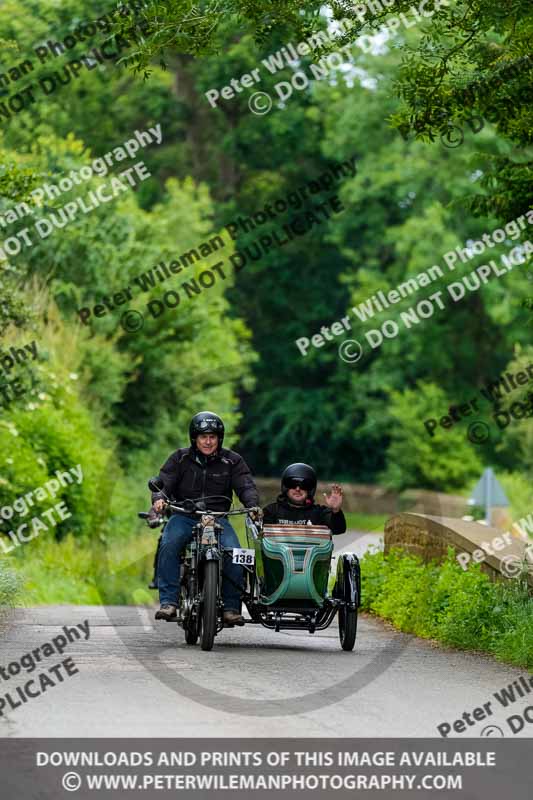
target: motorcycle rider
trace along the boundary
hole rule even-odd
[[[332,534],[343,534],[346,530],[346,520],[341,508],[343,500],[343,489],[337,484],[333,484],[329,493],[324,495],[326,505],[319,505],[314,501],[317,485],[317,479],[315,471],[311,466],[303,463],[295,463],[290,465],[284,470],[281,481],[281,493],[275,502],[268,505],[263,509],[264,519],[264,524],[317,525],[324,525],[330,528]]]
[[[187,499],[196,500],[213,495],[222,495],[207,501],[208,508],[213,511],[229,511],[233,490],[245,507],[259,506],[259,496],[249,468],[242,457],[233,451],[222,447],[225,430],[222,419],[208,410],[196,414],[190,422],[189,431],[191,447],[181,448],[172,453],[160,470],[159,477],[167,497],[179,503]],[[193,535],[193,527],[198,518],[192,515],[177,513],[171,516],[163,532],[158,560],[157,579],[160,597],[160,608],[154,617],[159,620],[174,621],[177,617],[177,608],[180,589],[180,554]],[[228,626],[245,624],[240,612],[240,587],[242,583],[242,567],[225,559],[222,590],[224,605],[224,623]],[[241,547],[237,535],[227,519],[219,518],[223,528],[221,543],[223,547]],[[165,506],[163,493],[152,493],[153,510],[159,514]]]

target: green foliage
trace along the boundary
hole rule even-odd
[[[4,607],[13,605],[20,594],[22,587],[22,581],[15,571],[10,566],[10,562],[3,558],[0,561],[0,611]]]
[[[524,474],[530,485],[533,478],[533,415],[531,411],[518,420],[508,411],[516,403],[521,403],[524,409],[533,407],[533,393],[530,382],[518,387],[509,394],[501,398],[501,402],[495,405],[495,411],[500,409],[509,413],[509,422],[505,429],[505,436],[500,447],[501,451],[508,453],[510,458],[518,459],[518,463],[523,467]],[[514,357],[507,366],[506,371],[513,375],[525,370],[533,363],[533,346],[523,347],[517,344]],[[519,406],[515,406],[514,410],[518,417],[522,412]],[[501,416],[502,421],[507,418]]]
[[[483,173],[480,184],[482,190],[469,200],[470,209],[478,216],[494,215],[504,222],[530,209],[532,200],[531,183],[532,108],[531,77],[533,66],[530,43],[533,21],[529,0],[517,0],[504,6],[497,0],[471,4],[468,0],[458,0],[437,10],[430,19],[418,24],[422,34],[402,31],[400,37],[403,46],[401,64],[394,83],[394,93],[402,102],[390,115],[390,121],[405,137],[410,131],[423,141],[433,141],[446,132],[450,125],[463,123],[474,116],[488,120],[508,143],[499,153],[483,160]],[[363,22],[357,19],[352,4],[340,0],[330,4],[338,16],[352,17],[354,24],[349,36],[352,40],[361,33],[376,29],[390,17],[404,11],[407,15],[412,4],[407,0],[398,0],[391,9],[375,12],[368,9]]]
[[[49,325],[41,324],[34,333],[39,358],[19,367],[19,371],[30,373],[35,379],[32,384],[25,378],[28,391],[2,411],[0,422],[0,506],[9,505],[18,497],[43,486],[58,470],[68,472],[72,467],[81,466],[83,474],[82,484],[72,483],[60,488],[56,496],[40,500],[34,496],[27,514],[15,526],[64,500],[72,517],[58,524],[56,534],[59,538],[68,530],[74,530],[81,536],[90,534],[93,529],[97,507],[100,477],[109,459],[102,430],[83,401],[83,386],[79,385],[79,375],[74,371],[81,358],[77,348],[77,336],[68,324],[64,324],[51,305],[47,312]],[[21,347],[29,341],[28,332],[15,331],[6,338],[9,345]],[[11,522],[2,520],[1,529],[7,532],[12,526]]]
[[[505,153],[487,162],[482,185],[487,191],[472,200],[471,207],[476,214],[494,214],[503,220],[512,219],[532,207],[530,149],[532,143],[531,76],[533,68],[530,53],[530,44],[533,21],[530,4],[525,0],[511,4],[504,9],[497,0],[481,4],[472,4],[465,1],[454,3],[449,10],[437,16],[428,33],[404,59],[397,89],[406,104],[398,120],[409,118],[409,125],[421,136],[432,136],[446,128],[450,119],[464,119],[475,114],[492,122],[498,132],[518,148],[515,152],[509,147]]]
[[[463,0],[439,8],[416,26],[423,34],[402,30],[400,37],[404,45],[401,67],[395,85],[395,91],[403,103],[389,118],[404,135],[410,130],[426,141],[433,141],[454,123],[464,121],[475,115],[493,121],[499,133],[521,148],[531,146],[531,72],[533,68],[530,52],[532,17],[530,0],[518,0],[503,10],[499,0],[474,4]],[[412,4],[409,0],[399,0],[391,7],[367,7],[363,20],[352,3],[341,0],[319,5],[315,1],[274,3],[269,0],[258,2],[225,2],[223,14],[218,3],[205,3],[201,11],[189,2],[175,0],[162,6],[156,3],[143,15],[148,22],[146,35],[139,37],[138,22],[127,20],[120,25],[126,33],[137,38],[138,47],[128,60],[139,70],[145,70],[156,56],[165,64],[166,54],[204,54],[221,49],[221,40],[228,38],[233,27],[253,32],[256,42],[272,41],[284,32],[286,41],[303,39],[323,24],[317,13],[321,6],[338,19],[351,18],[352,29],[328,49],[353,42],[362,34],[377,31],[387,20],[403,11],[408,17]],[[522,158],[509,147],[504,154],[487,161],[482,184],[486,190],[471,200],[474,213],[493,214],[505,220],[516,217],[531,206],[530,154]]]
[[[26,603],[33,605],[62,604],[85,605],[133,605],[153,602],[153,596],[146,588],[152,576],[152,565],[155,539],[152,543],[153,550],[147,552],[147,542],[137,535],[121,540],[113,546],[87,541],[81,544],[70,534],[60,543],[49,541],[36,541],[31,543],[31,548],[26,551],[24,561],[19,564],[19,581],[24,580],[23,590]]]
[[[231,435],[257,471],[278,475],[280,463],[295,459],[304,441],[306,457],[326,476],[373,482],[392,469],[389,447],[396,433],[389,408],[392,393],[402,393],[423,382],[438,385],[452,402],[473,392],[477,384],[504,369],[518,343],[527,344],[527,333],[513,312],[509,286],[520,295],[528,285],[520,271],[495,281],[453,308],[402,334],[352,367],[337,356],[338,340],[301,358],[293,342],[302,335],[309,337],[379,290],[386,291],[442,261],[442,254],[496,226],[496,219],[477,220],[464,214],[464,199],[479,193],[484,160],[505,156],[507,146],[490,125],[455,151],[422,140],[404,141],[385,121],[398,109],[393,93],[403,52],[422,45],[418,27],[388,40],[379,55],[353,48],[357,71],[333,71],[329,80],[317,81],[260,120],[249,112],[247,91],[212,110],[203,94],[256,67],[264,56],[325,22],[312,4],[264,4],[224,4],[224,13],[205,3],[200,18],[190,3],[175,3],[122,20],[124,27],[149,17],[151,29],[138,43],[140,59],[152,70],[149,81],[133,80],[131,73],[111,64],[89,73],[23,112],[32,125],[5,126],[5,161],[45,177],[80,166],[157,120],[163,120],[163,145],[142,152],[154,177],[137,191],[97,210],[43,241],[15,262],[17,274],[9,293],[29,273],[51,281],[53,294],[65,316],[122,288],[159,261],[173,258],[239,216],[247,217],[343,160],[356,156],[357,176],[345,177],[315,202],[339,192],[346,210],[304,236],[269,252],[223,283],[225,293],[213,289],[146,323],[134,336],[120,332],[117,314],[92,320],[80,370],[89,406],[118,437],[124,465],[154,464],[185,435],[188,416],[201,404],[215,405],[227,418]],[[459,455],[451,459],[450,475],[442,473],[444,458],[404,473],[419,488],[462,488],[480,461],[517,471],[510,447],[474,450],[464,441],[459,450],[468,454],[465,469]],[[56,21],[58,30],[85,15],[82,5],[72,0],[61,11],[50,9],[40,34]],[[242,250],[301,212],[295,210],[238,238],[234,245]],[[143,313],[147,301],[180,284],[179,277],[133,301],[132,308]],[[274,75],[263,73],[259,88],[274,94],[274,83],[291,78],[291,66]],[[480,256],[437,281],[432,291],[486,260]],[[4,31],[20,40],[22,51],[32,46],[32,37],[14,23]],[[374,318],[376,326],[386,317],[395,319],[411,302],[407,299]],[[149,61],[167,49],[167,72]],[[350,4],[335,4],[335,16],[354,16]],[[366,329],[351,313],[354,338],[361,339]],[[82,195],[96,180],[69,193]],[[394,485],[407,485],[397,468]],[[47,212],[64,202],[62,198],[43,207]],[[304,71],[317,56],[301,58]],[[455,441],[455,431],[447,431],[443,442]],[[421,26],[433,31],[433,17]],[[57,70],[67,57],[54,59]]]
[[[478,565],[471,565],[465,572],[458,564],[451,547],[443,564],[425,564],[418,558],[406,554],[400,550],[392,550],[386,558],[382,552],[367,553],[362,560],[362,594],[363,608],[389,620],[402,631],[437,640],[447,645],[462,649],[481,650],[505,661],[528,668],[533,667],[533,598],[529,595],[526,587],[516,580],[491,581]]]
[[[143,71],[145,75],[149,74],[148,67],[156,59],[165,66],[168,57],[176,52],[195,55],[222,51],[227,33],[228,22],[232,27],[252,33],[257,41],[261,42],[277,33],[292,34],[296,32],[303,38],[312,31],[311,18],[317,14],[321,4],[313,0],[304,4],[296,0],[227,0],[222,5],[216,0],[206,0],[200,6],[188,0],[168,0],[163,4],[148,0],[145,11],[137,19],[127,18],[117,24],[117,30],[136,42],[136,48],[128,57],[128,62],[134,65],[136,71]]]
[[[0,142],[0,214],[26,198],[34,214],[2,230],[3,239],[109,180],[96,177],[56,199],[35,204],[26,192],[91,163],[139,131],[161,122],[164,141],[139,152],[152,178],[22,251],[0,270],[0,332],[2,347],[38,340],[39,361],[19,369],[29,389],[25,398],[0,415],[0,501],[4,504],[41,484],[56,471],[81,462],[86,479],[62,494],[74,515],[57,532],[72,536],[84,553],[91,543],[136,549],[135,512],[147,504],[146,480],[176,447],[186,443],[188,418],[201,407],[211,407],[226,419],[228,445],[236,444],[256,472],[278,476],[282,465],[301,458],[314,464],[322,477],[372,482],[384,479],[390,486],[463,490],[491,463],[518,507],[529,512],[527,490],[531,477],[531,419],[513,423],[480,448],[466,439],[467,419],[429,438],[422,421],[446,414],[448,404],[471,400],[480,386],[530,359],[530,330],[516,300],[530,291],[525,267],[493,281],[457,304],[387,341],[352,366],[339,359],[337,346],[344,337],[365,342],[365,333],[418,301],[517,244],[516,237],[450,271],[442,256],[519,215],[531,204],[531,92],[526,48],[531,28],[531,6],[519,0],[502,10],[496,0],[474,5],[461,0],[369,53],[353,47],[353,67],[334,71],[261,118],[249,113],[248,98],[257,88],[275,96],[275,83],[292,78],[295,63],[272,75],[261,69],[261,83],[212,109],[204,93],[260,66],[265,56],[327,24],[325,12],[354,19],[354,29],[339,42],[347,44],[413,4],[400,0],[382,14],[368,13],[365,29],[354,17],[354,3],[232,0],[197,4],[184,0],[148,2],[144,11],[116,22],[131,42],[121,64],[106,63],[78,77],[2,123]],[[109,1],[90,10],[79,0],[8,0],[2,7],[3,72],[33,53],[34,44],[64,37],[82,21],[112,10]],[[45,535],[16,554],[17,570],[27,563],[39,602],[47,598],[32,554],[43,547],[51,598],[71,598],[86,569],[98,582],[84,585],[82,596],[92,603],[102,581],[106,598],[130,598],[146,582],[135,584],[135,565],[122,575],[91,571],[84,555],[79,571],[65,543],[65,593],[61,594],[61,546]],[[343,177],[322,194],[232,241],[223,226],[239,217],[247,218],[343,161],[356,157],[357,175]],[[228,265],[231,254],[277,231],[304,210],[337,194],[346,209],[307,234],[249,261],[237,275]],[[226,243],[219,253],[144,293],[136,290],[135,277],[221,233]],[[438,264],[444,277],[361,324],[350,308]],[[179,307],[152,319],[145,306],[221,259],[228,277],[197,297],[182,297]],[[0,87],[0,101],[111,37],[104,31],[38,67],[25,80]],[[353,329],[302,358],[293,342],[346,315]],[[134,290],[131,303],[83,326],[76,313],[129,286]],[[473,112],[489,121],[478,135],[468,130],[462,147],[448,150],[438,140],[451,121],[462,125]],[[119,317],[126,308],[144,314],[144,326],[134,334],[122,330]],[[297,68],[307,72],[320,53],[302,57]],[[127,161],[111,169],[114,175],[131,164]],[[44,285],[51,300],[39,300]]]
[[[531,484],[531,480],[525,476],[518,473],[498,473],[497,477],[501,483],[509,500],[511,512],[513,519],[519,519],[530,514],[532,509]]]
[[[348,530],[354,530],[366,532],[382,532],[386,521],[389,519],[390,515],[386,514],[374,514],[355,512],[345,512]]]
[[[435,385],[418,383],[413,390],[392,393],[389,409],[391,424],[390,444],[387,451],[387,469],[383,476],[384,484],[399,490],[412,486],[423,486],[440,491],[452,491],[463,488],[467,482],[481,473],[482,466],[474,448],[465,435],[465,424],[456,424],[447,430],[437,424],[431,436],[423,423],[429,419],[437,421],[445,415],[450,403],[444,392]]]

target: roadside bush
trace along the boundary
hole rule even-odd
[[[383,484],[400,491],[410,487],[422,487],[439,491],[461,491],[467,483],[481,474],[482,466],[475,449],[465,436],[464,429],[458,426],[451,429],[435,428],[431,437],[422,422],[435,416],[435,409],[445,409],[451,402],[444,390],[431,383],[418,383],[415,389],[391,393],[389,411],[392,420],[389,446],[386,459],[387,467],[381,477]]]
[[[13,605],[16,598],[20,590],[22,581],[21,580],[14,571],[9,568],[6,563],[0,562],[0,608]]]
[[[26,605],[36,606],[52,604],[93,605],[129,605],[153,603],[155,595],[146,588],[152,574],[152,563],[157,537],[152,537],[148,540],[142,535],[132,536],[130,540],[114,542],[109,546],[97,541],[79,541],[69,534],[63,541],[37,540],[34,547],[26,553],[27,558],[21,565],[24,582],[24,597]]]
[[[6,532],[64,500],[72,517],[54,527],[55,537],[60,538],[71,531],[80,536],[91,536],[95,528],[100,505],[101,481],[110,460],[113,441],[103,428],[98,413],[90,409],[84,397],[85,386],[78,371],[82,356],[79,333],[61,320],[53,303],[48,303],[45,292],[40,296],[36,291],[35,304],[47,321],[46,325],[41,321],[29,332],[11,328],[5,338],[7,345],[23,349],[26,343],[36,341],[37,357],[17,366],[16,372],[27,392],[3,409],[0,425],[0,507],[12,505],[16,499],[36,489],[55,477],[55,471],[66,472],[80,464],[83,476],[81,484],[74,481],[59,488],[55,498],[48,493],[40,500],[33,495],[32,504],[22,516],[0,521],[0,532]]]
[[[533,508],[533,502],[531,488],[531,481],[525,475],[516,472],[512,473],[499,473],[497,477],[500,481],[509,500],[512,518],[516,520],[526,516],[532,512]]]
[[[368,553],[362,558],[362,601],[364,609],[389,620],[402,631],[433,639],[460,649],[482,650],[501,660],[529,668],[533,668],[533,598],[528,595],[527,587],[517,580],[493,581],[482,571],[480,565],[471,565],[465,572],[458,563],[451,548],[443,564],[425,564],[418,558],[394,549],[386,558],[382,552]]]

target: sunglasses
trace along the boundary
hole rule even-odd
[[[311,480],[307,479],[290,478],[285,481],[284,485],[289,489],[301,488],[309,492],[315,486]]]

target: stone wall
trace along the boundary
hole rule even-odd
[[[466,498],[458,496],[420,490],[411,490],[400,495],[396,492],[374,485],[354,484],[338,481],[342,484],[345,499],[343,509],[349,512],[357,512],[365,514],[394,514],[400,511],[411,511],[420,513],[461,517],[468,513],[468,508]],[[280,480],[269,478],[256,478],[262,505],[274,501],[280,490]],[[316,495],[319,502],[322,502],[322,493],[331,486],[331,482],[319,482]]]
[[[411,554],[419,556],[426,562],[434,559],[441,561],[446,555],[448,547],[452,547],[457,554],[470,554],[470,561],[464,556],[465,563],[481,563],[483,570],[493,577],[509,576],[514,568],[525,558],[526,543],[510,530],[506,538],[499,529],[454,518],[432,516],[413,513],[400,513],[390,518],[385,525],[385,555],[394,547],[398,547]],[[533,562],[527,579],[533,591]]]
[[[344,510],[351,512],[357,512],[371,514],[392,514],[399,510],[397,493],[373,485],[351,484],[339,481],[343,488],[344,494]],[[262,505],[274,501],[280,492],[280,479],[262,478],[256,478],[256,482],[260,495]],[[316,496],[319,503],[323,502],[323,492],[329,489],[331,483],[319,481]]]
[[[424,490],[407,490],[400,495],[398,511],[403,512],[403,511],[439,517],[443,516],[457,518],[467,515],[469,509],[466,497]]]

